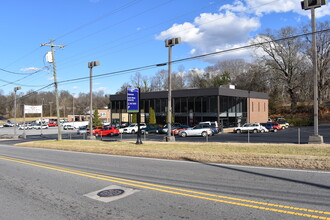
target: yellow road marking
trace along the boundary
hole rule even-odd
[[[265,207],[242,203],[243,202],[261,205],[294,210],[327,215],[330,215],[330,212],[321,211],[309,209],[281,205],[261,202],[250,200],[241,199],[237,198],[206,193],[165,186],[143,182],[114,177],[97,174],[55,166],[24,160],[9,157],[1,156],[0,155],[0,159],[6,160],[10,161],[29,165],[72,174],[113,182],[137,187],[159,191],[174,194],[190,197],[213,201],[223,203],[235,205],[252,208],[294,215],[312,218],[330,220],[330,217],[320,216],[278,209]],[[241,201],[240,202],[226,201],[228,200]],[[209,198],[204,196],[217,197],[215,198]],[[189,193],[197,194],[198,195],[187,194]],[[215,199],[217,198],[223,198],[221,199]],[[221,200],[226,198],[227,200]],[[174,190],[176,191],[169,191]]]

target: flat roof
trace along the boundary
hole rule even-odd
[[[252,98],[263,99],[269,99],[269,97],[267,93],[258,92],[245,90],[233,89],[220,87],[217,87],[213,88],[208,88],[188,89],[176,90],[172,90],[172,96],[173,98],[184,97],[190,97],[211,96],[224,96]],[[154,92],[140,93],[141,99],[148,99],[167,98],[168,96],[168,91],[156,91]],[[110,100],[113,101],[117,101],[126,100],[126,94],[120,94],[118,95],[110,95]]]

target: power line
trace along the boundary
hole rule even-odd
[[[1,68],[0,67],[0,71],[1,71],[13,74],[20,75],[28,75],[32,73],[28,73],[16,72],[11,71]],[[41,69],[39,69],[34,72],[33,73],[33,74],[39,72],[43,70]]]
[[[123,45],[119,43],[119,44],[113,46],[108,48],[104,49],[104,44],[101,45],[93,49],[86,50],[87,54],[88,52],[89,54],[85,56],[80,56],[79,58],[75,58],[77,57],[73,55],[71,60],[79,59],[90,56],[90,54],[91,50],[94,50],[100,48],[105,52],[111,49]],[[148,42],[144,41],[139,41],[139,44],[134,44],[134,46],[127,47],[120,49],[116,51],[111,51],[112,54],[123,51],[124,50],[130,49],[134,47],[140,46],[141,44],[145,44]],[[278,1],[280,0],[273,0],[273,1],[266,3],[253,7],[246,8],[245,11],[262,7],[273,3]],[[108,42],[117,42],[126,38],[136,35],[136,31],[132,33],[127,35]],[[147,36],[149,36],[149,34],[134,39],[130,41],[125,41],[125,45],[129,44],[131,42],[137,41],[143,39]],[[162,22],[156,25],[151,26],[147,28],[143,30],[147,30],[160,25],[168,21],[170,21],[178,17],[182,17],[183,16],[178,16],[176,17],[168,20],[164,22]],[[214,19],[207,22],[201,23],[200,26],[202,26],[219,20],[223,18],[221,16],[220,18]],[[174,34],[186,31],[191,29],[193,28],[187,28],[173,33],[170,34]],[[67,60],[67,61],[63,64],[68,63],[72,64],[73,63]],[[156,34],[159,32],[155,32],[151,34]],[[206,8],[208,7],[203,7]]]
[[[232,52],[238,50],[246,49],[259,46],[266,44],[282,41],[301,37],[306,36],[313,34],[313,32],[308,32],[310,33],[307,33],[291,36],[273,40],[266,41],[262,42],[234,48],[229,49],[215,52],[212,53],[208,53],[191,57],[175,60],[172,61],[172,63],[178,63],[187,61],[192,60],[199,59],[204,57],[218,55],[224,53]],[[107,73],[95,75],[94,74],[93,78],[100,78],[113,75],[120,74],[124,74],[129,72],[140,71],[141,71],[158,67],[159,64],[153,64],[149,65],[123,70]],[[67,80],[59,81],[59,83],[65,83],[72,82],[89,79],[89,77],[81,77],[79,78],[75,78]],[[325,30],[321,30],[314,32],[317,33],[328,32],[330,29],[323,29]],[[168,62],[163,62],[164,66]]]
[[[110,12],[95,19],[76,28],[56,38],[57,40],[66,37],[68,35],[69,35],[84,28],[93,24],[111,15],[113,15],[127,8],[131,7],[132,6],[143,0],[134,0],[130,2]]]

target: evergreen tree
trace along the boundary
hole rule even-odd
[[[133,113],[135,114],[132,114],[132,121],[130,122],[134,123],[137,123],[137,113]]]
[[[155,112],[151,106],[149,109],[149,124],[156,124],[157,122],[156,121],[156,117]]]
[[[93,123],[93,127],[100,126],[102,126],[102,122],[101,122],[99,114],[98,109],[95,109],[94,112]]]

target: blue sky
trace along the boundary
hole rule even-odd
[[[60,83],[66,80],[89,76],[88,61],[100,60],[101,65],[93,69],[93,75],[109,73],[166,62],[168,54],[164,44],[164,39],[181,36],[183,43],[173,47],[173,60],[180,59],[244,45],[268,28],[276,30],[289,25],[296,27],[309,23],[310,11],[303,11],[300,7],[300,0],[242,0],[238,1],[222,0],[213,0],[209,1],[201,0],[124,0],[120,1],[100,0],[13,0],[2,2],[0,16],[2,31],[0,38],[1,49],[0,56],[0,68],[9,71],[22,74],[16,74],[0,71],[0,91],[6,95],[13,91],[14,86],[21,86],[24,93],[30,90],[37,90],[53,82],[52,67],[48,70],[44,67],[49,65],[44,58],[50,47],[40,47],[40,43],[47,43],[51,39],[55,39],[54,45],[65,45],[64,49],[56,48],[56,57],[57,75],[60,90],[67,90],[72,93],[89,92],[89,80]],[[105,94],[114,94],[124,82],[129,82],[135,71],[111,75],[93,79],[93,91],[103,90]],[[209,57],[199,60],[184,62],[173,66],[173,71],[178,71],[178,65],[183,65],[186,72],[193,67],[201,69],[219,60],[231,58],[249,58],[249,51],[240,51],[233,54],[225,54],[225,56]],[[330,3],[316,11],[318,21],[330,20]],[[138,71],[144,76],[151,77],[158,71],[167,66]],[[46,88],[41,91],[53,91],[53,86]],[[45,69],[33,74],[34,70]]]

